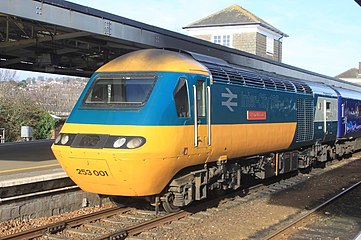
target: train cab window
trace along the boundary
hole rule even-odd
[[[176,108],[177,113],[178,117],[190,117],[189,106],[189,97],[187,83],[186,79],[182,78],[180,78],[176,87],[173,94],[175,102]]]
[[[113,107],[139,107],[145,104],[148,99],[153,88],[156,80],[156,76],[150,75],[115,75],[100,75],[96,78],[86,94],[85,100],[83,102],[83,106],[92,107],[98,107],[102,108]]]
[[[326,110],[327,112],[331,111],[331,102],[326,102]]]
[[[205,117],[206,115],[206,108],[205,91],[205,82],[203,81],[198,80],[197,83],[197,101],[198,117]]]
[[[357,106],[357,114],[360,118],[361,116],[361,105]]]

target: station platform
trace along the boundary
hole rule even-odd
[[[0,188],[10,187],[15,186],[27,184],[47,181],[65,178],[68,178],[67,174],[64,171],[59,164],[51,164],[47,165],[41,165],[33,167],[14,169],[10,170],[0,171]]]
[[[51,150],[52,140],[45,140],[43,141],[17,142],[18,143],[6,143],[0,144],[0,202],[2,202],[6,199],[11,199],[17,196],[51,189],[71,186],[75,185],[69,178],[55,158]]]
[[[0,144],[0,173],[7,171],[11,171],[16,169],[36,167],[39,166],[58,164],[51,150],[51,145],[53,144],[53,140],[42,140],[40,141],[18,142],[8,143],[4,143]]]
[[[107,201],[107,198],[100,197],[96,194],[81,191],[77,185],[69,178],[55,158],[51,150],[52,140],[36,141],[14,143],[4,143],[0,144],[0,222],[15,219],[22,219],[54,216],[66,212],[78,210],[87,206],[95,206]]]

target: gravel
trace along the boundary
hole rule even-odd
[[[137,238],[166,240],[173,239],[205,239],[209,240],[218,239],[260,239],[268,234],[277,228],[277,224],[281,224],[293,217],[298,215],[306,210],[314,207],[318,204],[339,192],[346,187],[361,180],[361,159],[357,160],[345,160],[331,167],[325,172],[319,175],[312,176],[305,182],[259,199],[246,202],[236,201],[239,203],[230,207],[225,203],[223,207],[221,203],[217,208],[208,209],[205,214],[198,213],[190,217],[181,220],[187,224],[170,223],[166,228],[160,227],[150,230],[152,234],[144,233],[140,234]],[[336,169],[338,164],[345,165]]]
[[[27,230],[53,223],[64,221],[64,220],[83,215],[109,208],[114,207],[112,203],[108,202],[109,203],[104,203],[101,207],[99,206],[84,208],[79,210],[58,215],[46,218],[28,219],[17,219],[4,222],[0,222],[0,237],[8,235]]]

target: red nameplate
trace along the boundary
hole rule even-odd
[[[266,111],[247,111],[247,120],[266,120]]]

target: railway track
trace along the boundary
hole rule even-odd
[[[161,212],[157,216],[154,211],[135,209],[137,208],[116,207],[85,215],[57,223],[52,224],[12,235],[0,237],[1,240],[10,239],[105,239],[123,239],[129,236],[134,236],[148,231],[148,230],[158,226],[163,226],[167,223],[173,222],[192,215],[196,218],[200,215],[208,215],[212,213],[215,208],[217,211],[223,208],[231,208],[235,205],[261,198],[299,184],[308,179],[313,175],[318,175],[326,171],[323,169],[316,169],[310,174],[300,174],[294,177],[267,183],[266,187],[264,182],[254,186],[249,186],[246,188],[219,198],[203,201],[184,210],[173,214],[168,214]]]
[[[194,206],[175,213],[167,214],[163,212],[156,214],[152,211],[138,210],[133,208],[123,207],[116,207],[85,215],[57,223],[51,224],[0,238],[1,240],[34,239],[116,239],[123,239],[129,236],[133,236],[152,228],[164,224],[180,219],[192,214],[193,211],[197,211],[198,206]]]
[[[77,217],[63,221],[39,227],[25,231],[10,235],[6,236],[0,238],[2,240],[32,239],[39,238],[45,236],[51,236],[51,235],[64,230],[67,228],[72,228],[80,225],[85,222],[89,222],[114,215],[120,213],[129,211],[131,209],[115,207],[92,213]]]
[[[325,209],[333,204],[337,204],[337,202],[350,195],[356,189],[360,190],[361,180],[353,185],[334,196],[328,199],[312,209],[306,212],[286,225],[272,233],[263,238],[263,240],[267,240],[292,239],[306,239],[311,236],[307,235],[311,233],[313,237],[322,237],[326,238],[324,230],[318,226],[307,227],[307,225],[313,226],[315,221],[323,221],[321,215],[328,215],[332,214]],[[337,230],[337,228],[341,229],[347,227],[348,221],[341,221],[336,218],[337,226],[335,224],[331,227]],[[357,201],[357,199],[354,199],[350,201]],[[335,235],[334,238],[338,239]]]
[[[135,208],[125,207],[116,207],[73,218],[60,222],[51,224],[0,238],[0,240],[35,239],[39,240],[46,239],[54,239],[58,240],[63,239],[123,239],[129,236],[134,236],[155,227],[164,225],[198,213],[204,212],[213,207],[219,205],[220,208],[228,208],[235,204],[241,204],[242,202],[254,200],[296,184],[305,179],[305,176],[300,175],[294,178],[284,180],[267,185],[260,184],[254,185],[218,198],[214,198],[186,208],[178,212],[169,214],[162,212],[156,214],[155,211],[140,210]]]
[[[0,237],[0,240],[41,239],[98,239],[96,240],[105,239],[123,239],[129,236],[133,236],[158,226],[178,220],[205,209],[209,205],[202,203],[204,204],[195,205],[175,213],[169,213],[161,212],[157,214],[153,211],[140,210],[128,207],[116,207],[88,214],[70,219],[64,221],[43,226],[33,229],[11,235]]]

